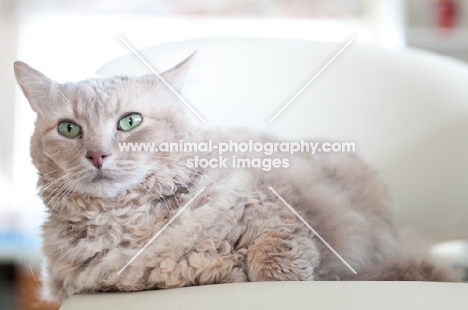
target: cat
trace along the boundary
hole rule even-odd
[[[43,226],[44,292],[45,299],[62,301],[71,295],[107,291],[136,291],[208,284],[252,281],[361,280],[457,281],[450,269],[423,256],[412,254],[404,245],[394,224],[387,191],[375,172],[356,156],[349,153],[321,153],[278,156],[289,161],[289,167],[267,170],[249,168],[195,168],[187,166],[187,160],[196,156],[208,159],[217,158],[216,152],[121,152],[118,143],[163,142],[246,141],[250,139],[261,142],[277,140],[244,130],[216,131],[193,125],[179,99],[154,75],[94,78],[79,82],[59,84],[21,61],[13,64],[17,81],[37,116],[30,152],[39,175],[38,188],[48,214]],[[179,92],[193,58],[189,58],[160,75]],[[356,274],[327,247],[284,203],[275,192],[294,208],[349,265]],[[170,223],[171,219],[190,202],[189,206]],[[168,222],[167,226],[152,242],[148,243]],[[130,264],[125,265],[148,244]]]

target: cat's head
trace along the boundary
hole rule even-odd
[[[161,154],[150,152],[124,152],[119,147],[119,143],[162,142],[178,141],[189,137],[191,133],[191,124],[185,113],[185,109],[171,90],[155,75],[148,75],[137,77],[118,76],[109,78],[95,78],[75,83],[60,84],[22,62],[15,62],[14,67],[16,78],[37,117],[34,134],[31,140],[31,155],[34,163],[41,175],[50,174],[69,191],[95,197],[113,197],[136,186],[151,175],[157,174],[163,177],[168,174],[177,159],[177,154]],[[191,57],[161,75],[175,90],[179,92],[191,61]]]

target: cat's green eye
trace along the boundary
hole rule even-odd
[[[128,131],[140,125],[142,121],[142,115],[141,115],[137,113],[132,113],[125,116],[120,119],[118,125],[118,129],[124,131]]]
[[[64,136],[69,138],[73,138],[78,136],[81,132],[81,127],[78,125],[70,121],[64,121],[59,124],[58,129],[59,133]]]

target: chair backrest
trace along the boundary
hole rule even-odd
[[[142,50],[141,55],[160,72],[170,67],[197,49],[197,54],[182,96],[207,120],[209,126],[243,126],[274,133],[282,138],[295,139],[321,138],[355,142],[358,153],[375,167],[389,186],[393,197],[397,220],[400,225],[413,227],[434,241],[468,237],[468,66],[463,63],[437,55],[414,50],[391,51],[368,45],[352,44],[282,113],[269,125],[268,121],[340,50],[343,44],[275,39],[240,39],[209,39],[170,43]],[[125,74],[138,75],[152,72],[135,55],[129,54],[109,62],[97,71],[99,75]],[[194,122],[202,123],[194,116]]]

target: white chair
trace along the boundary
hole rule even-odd
[[[244,126],[271,133],[289,139],[328,138],[356,143],[358,153],[379,171],[382,179],[390,186],[397,224],[411,227],[432,242],[468,238],[468,86],[468,66],[463,63],[433,54],[412,50],[391,51],[356,43],[351,45],[286,109],[271,124],[267,123],[345,44],[269,39],[210,39],[171,43],[142,50],[141,54],[158,72],[162,72],[198,49],[183,96],[209,124],[205,125],[194,115],[194,122],[204,126]],[[138,293],[104,294],[71,297],[63,304],[63,309],[125,309],[129,307],[144,309],[359,309],[468,309],[468,288],[467,284],[358,282],[302,283],[283,282],[279,283],[247,283],[210,286]],[[120,74],[138,75],[152,72],[134,55],[130,54],[112,61],[102,67],[97,73],[106,76]]]

